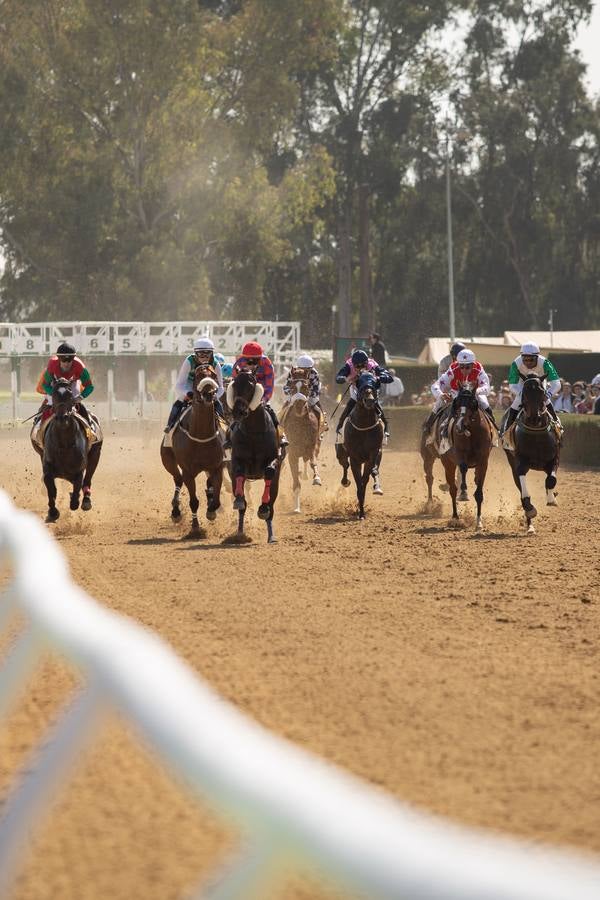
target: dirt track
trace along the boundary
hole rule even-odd
[[[69,513],[64,485],[58,490],[62,516],[53,530],[70,561],[73,575],[97,600],[161,633],[218,691],[269,728],[411,802],[468,823],[600,851],[600,672],[598,668],[599,608],[597,543],[600,473],[559,471],[559,508],[546,510],[541,476],[531,479],[533,499],[539,501],[538,535],[524,537],[508,464],[497,449],[488,478],[482,537],[474,534],[472,517],[462,505],[465,528],[448,529],[449,499],[443,494],[437,517],[423,517],[424,484],[417,455],[387,451],[381,468],[385,497],[369,497],[366,524],[352,519],[354,490],[338,488],[341,471],[327,450],[321,490],[303,482],[303,514],[292,514],[289,473],[285,475],[275,523],[278,545],[266,545],[264,524],[249,513],[251,546],[223,547],[220,542],[234,525],[230,499],[204,542],[181,542],[186,526],[173,526],[169,519],[171,485],[158,460],[157,441],[130,430],[108,434],[94,489],[93,511]],[[120,724],[112,721],[92,747],[35,845],[36,857],[19,882],[18,900],[172,899],[187,894],[222,855],[231,838],[212,815],[188,800]],[[73,683],[73,674],[51,659],[0,736],[0,796]],[[3,486],[22,505],[43,515],[46,504],[37,461],[23,431],[2,434]],[[288,896],[317,897],[317,891],[305,886]]]

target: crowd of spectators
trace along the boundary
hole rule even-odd
[[[553,399],[553,406],[557,412],[600,415],[600,372],[588,383],[581,379],[571,383],[561,378],[561,390]],[[490,405],[494,410],[505,411],[511,404],[513,399],[509,387],[509,381],[504,379],[498,389],[492,387],[488,397]],[[420,393],[411,395],[411,404],[429,406],[433,403],[429,382],[423,386]]]

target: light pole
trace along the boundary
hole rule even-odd
[[[445,170],[446,178],[446,202],[447,236],[448,284],[449,328],[449,336],[452,344],[456,340],[455,317],[454,290],[453,257],[452,213],[451,202],[450,152],[449,129],[448,122],[446,122]]]
[[[553,321],[554,313],[557,311],[551,308],[549,311],[549,316],[548,323],[550,331],[550,347],[553,348],[553,340],[554,334]]]

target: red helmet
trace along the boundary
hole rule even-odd
[[[243,356],[252,358],[259,357],[263,357],[263,349],[259,343],[251,341],[243,345],[242,352]]]

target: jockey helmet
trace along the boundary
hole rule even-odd
[[[232,364],[226,363],[222,363],[221,368],[223,378],[231,378],[233,373],[233,368]]]
[[[56,355],[60,357],[65,357],[74,358],[76,354],[76,350],[75,347],[68,343],[64,342],[57,347]]]
[[[214,353],[214,358],[217,363],[222,366],[225,364],[225,358],[223,354],[219,353]]]
[[[367,366],[369,357],[367,353],[363,350],[358,349],[353,352],[351,357],[351,361],[354,367],[363,367]]]
[[[214,344],[210,338],[206,337],[201,337],[194,340],[193,348],[195,352],[198,351],[214,351]]]
[[[539,346],[532,342],[525,342],[521,347],[520,352],[522,356],[538,356],[540,351]]]
[[[457,355],[456,361],[458,362],[460,366],[468,366],[472,365],[476,360],[475,354],[471,350],[467,349],[462,349]]]
[[[249,358],[259,358],[263,356],[263,350],[262,346],[258,342],[251,341],[244,344],[242,348],[242,356]]]
[[[295,364],[295,368],[312,368],[314,364],[314,360],[310,355],[306,354],[301,354],[296,360]]]
[[[452,358],[456,360],[458,355],[461,350],[465,349],[465,345],[461,342],[455,342],[450,348],[450,354]]]

